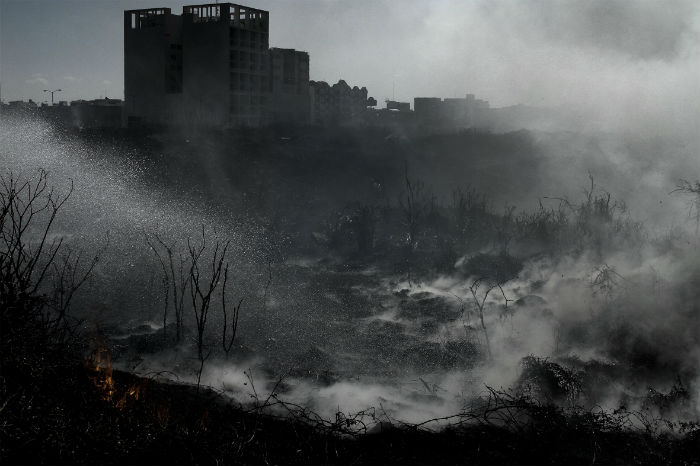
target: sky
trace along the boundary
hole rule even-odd
[[[295,0],[250,0],[244,4],[270,11],[270,46],[299,49],[310,53],[312,79],[333,82],[344,78],[350,85],[367,86],[369,94],[381,102],[388,98],[410,102],[416,96],[456,97],[471,93],[497,107],[510,105],[567,106],[608,121],[630,120],[643,125],[684,125],[697,127],[700,102],[700,6],[693,0],[646,1],[642,0],[364,0],[342,1]],[[55,98],[63,100],[104,97],[123,98],[123,9],[169,7],[178,15],[190,0],[0,0],[0,77],[3,101],[30,98],[40,102],[51,98],[43,89],[63,89]]]

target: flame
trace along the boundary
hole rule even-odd
[[[129,399],[138,400],[143,392],[144,388],[142,384],[136,382],[131,384],[127,390],[123,393],[120,399],[116,402],[116,406],[120,409],[124,409]]]
[[[130,384],[128,388],[119,395],[117,391],[113,377],[113,370],[110,350],[103,337],[95,328],[91,342],[92,350],[89,357],[85,360],[85,366],[88,371],[90,378],[99,392],[103,400],[115,404],[113,405],[123,411],[127,404],[130,400],[139,400],[143,395],[145,391],[145,386],[141,381],[137,381]]]
[[[209,415],[208,410],[205,410],[199,422],[199,426],[203,431],[207,431],[207,424]]]
[[[159,406],[156,412],[156,417],[158,421],[162,428],[166,428],[169,422],[170,416],[170,405],[168,404],[159,405]]]
[[[93,338],[93,345],[94,347],[89,358],[86,362],[86,366],[92,371],[91,377],[92,381],[101,393],[103,400],[108,401],[112,400],[116,392],[113,379],[113,370],[111,360],[111,354],[108,347],[102,338]]]

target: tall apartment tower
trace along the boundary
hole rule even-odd
[[[184,6],[182,31],[183,39],[183,83],[184,105],[189,113],[188,117],[205,126],[215,126],[225,122],[223,126],[259,126],[265,123],[268,103],[268,67],[269,19],[268,12],[230,3]]]
[[[125,100],[123,114],[123,123],[129,126],[152,125],[166,125],[169,116],[180,112],[182,89],[183,52],[182,48],[182,22],[180,16],[172,14],[169,7],[124,11],[124,88]]]
[[[231,3],[184,6],[182,16],[173,15],[169,8],[161,8],[124,11],[125,39],[125,117],[127,125],[166,126],[176,125],[213,127],[258,126],[267,123],[269,99],[269,12]]]
[[[270,64],[271,95],[270,116],[272,123],[285,123],[294,122],[298,124],[308,124],[310,120],[309,69],[309,53],[291,49],[271,48],[269,52]]]

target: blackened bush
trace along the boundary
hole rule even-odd
[[[496,283],[504,283],[514,278],[519,274],[523,267],[522,261],[517,258],[506,253],[496,255],[490,254],[478,254],[470,258],[462,267],[462,272],[467,276],[487,279]]]
[[[516,385],[517,391],[527,394],[538,400],[558,404],[565,403],[572,406],[576,404],[582,393],[582,382],[583,372],[573,370],[544,358],[539,358],[531,355],[521,359],[522,372]]]
[[[21,181],[11,172],[0,176],[0,409],[2,415],[0,449],[1,459],[18,461],[14,455],[20,454],[21,462],[54,461],[49,452],[60,452],[70,447],[72,416],[70,405],[65,402],[80,393],[90,398],[85,386],[88,382],[81,365],[83,346],[75,331],[77,323],[71,320],[68,313],[73,295],[84,284],[97,260],[81,265],[81,255],[64,251],[62,238],[51,239],[51,228],[61,208],[70,196],[73,187],[64,195],[59,195],[49,186],[46,172],[40,171],[35,180]]]

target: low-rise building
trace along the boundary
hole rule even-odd
[[[6,104],[3,104],[3,110],[7,111],[11,113],[20,112],[29,112],[36,111],[38,107],[37,103],[30,99],[28,101],[24,101],[20,100],[10,101]]]
[[[310,118],[309,53],[291,49],[271,48],[269,52],[270,65],[270,104],[268,109],[270,123],[299,124],[309,124]]]
[[[423,126],[434,127],[468,128],[482,125],[486,121],[489,108],[489,104],[487,101],[475,98],[474,94],[468,94],[463,98],[447,98],[443,99],[436,97],[416,97],[414,100],[414,110],[417,122]]]
[[[72,101],[70,104],[70,112],[72,125],[79,128],[117,128],[121,126],[122,118],[123,101],[119,99],[113,99],[105,98],[103,99],[96,99],[88,101],[84,100]]]
[[[410,103],[408,102],[400,102],[391,100],[387,100],[386,103],[386,109],[391,110],[403,112],[407,112],[411,110],[410,107]]]
[[[376,106],[376,99],[369,100],[366,87],[360,88],[356,86],[351,88],[344,80],[339,80],[339,82],[331,86],[327,83],[322,81],[310,81],[310,90],[311,120],[312,124],[324,126],[329,125],[351,126],[364,124],[368,105],[374,103]]]

